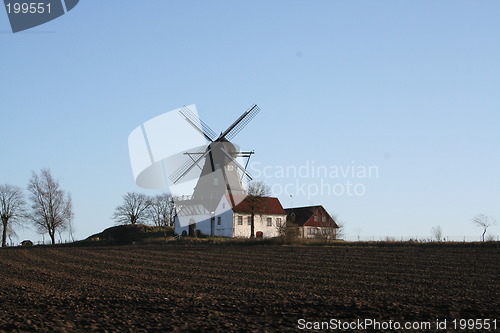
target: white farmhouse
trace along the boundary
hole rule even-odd
[[[223,196],[215,211],[211,213],[204,211],[190,217],[190,224],[182,227],[177,216],[175,219],[175,233],[182,235],[188,235],[193,236],[198,234],[227,237],[250,237],[251,229],[251,221],[252,205],[248,196],[233,208],[227,195]],[[287,215],[278,198],[272,197],[263,197],[258,199],[258,207],[254,209],[254,229],[256,238],[266,238],[278,236],[278,232],[279,226],[285,225]],[[178,213],[182,214],[182,210]]]

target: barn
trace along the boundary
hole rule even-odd
[[[287,223],[297,226],[299,230],[299,237],[306,239],[322,238],[327,237],[331,239],[336,239],[336,232],[339,227],[331,216],[322,205],[317,205],[315,206],[310,206],[289,208],[285,209],[287,216]]]

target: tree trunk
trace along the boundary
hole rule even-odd
[[[6,221],[4,221],[2,220],[3,229],[2,232],[2,245],[0,246],[5,247],[6,247],[7,230],[7,225]]]
[[[482,235],[482,240],[484,243],[485,239],[485,234],[487,230],[485,228],[484,231]]]
[[[250,238],[254,238],[255,237],[254,228],[255,230],[254,223],[254,219],[255,215],[252,211],[251,218],[251,231]]]
[[[49,232],[49,237],[50,235],[52,245],[56,244],[55,241],[55,232],[53,233]]]

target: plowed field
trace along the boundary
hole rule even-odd
[[[207,245],[165,245],[159,246],[86,247],[41,247],[0,249],[0,331],[111,331],[130,332],[153,331],[257,331],[298,331],[300,319],[310,324],[337,319],[343,321],[372,319],[381,321],[414,322],[433,322],[437,319],[447,319],[448,331],[452,331],[450,321],[454,319],[495,319],[500,330],[500,248],[443,246],[439,247],[335,247]]]

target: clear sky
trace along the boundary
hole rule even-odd
[[[73,10],[58,19],[24,32],[12,34],[5,11],[0,9],[0,111],[1,117],[0,182],[26,187],[32,170],[49,167],[64,189],[70,191],[74,200],[76,238],[81,239],[115,224],[110,218],[127,190],[158,194],[135,186],[128,155],[127,138],[132,129],[158,115],[184,105],[195,104],[202,119],[220,133],[254,102],[263,110],[234,140],[244,150],[256,150],[249,170],[270,184],[284,206],[321,204],[344,220],[348,237],[431,236],[431,227],[440,225],[445,236],[479,238],[481,231],[470,222],[479,212],[500,219],[500,1],[171,1],[161,0],[81,1]],[[16,229],[20,239],[42,239],[31,229]],[[348,182],[356,187],[357,193],[348,194]],[[313,171],[328,169],[328,174],[312,175]],[[372,175],[357,172],[372,167]],[[498,224],[490,232],[500,235]],[[303,174],[293,178],[293,170]]]

